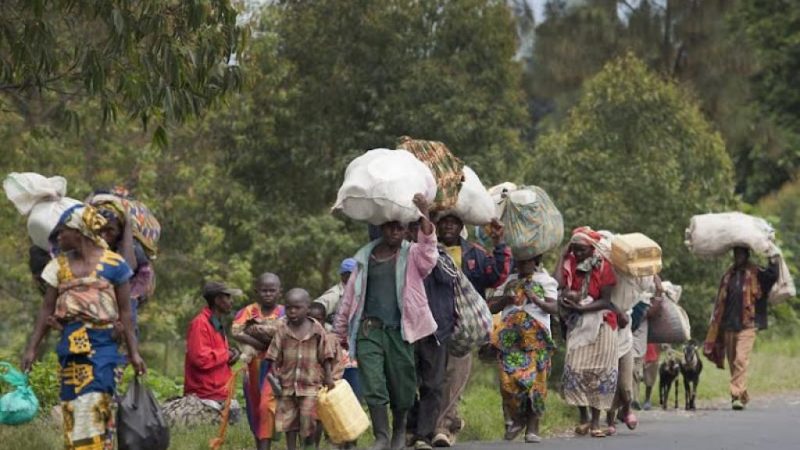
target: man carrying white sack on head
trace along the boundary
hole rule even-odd
[[[746,247],[734,247],[733,252],[733,264],[724,275],[721,281],[704,347],[704,354],[722,370],[724,366],[724,361],[727,357],[731,375],[730,388],[732,406],[733,410],[743,410],[750,399],[747,390],[747,369],[750,356],[758,330],[767,328],[767,302],[769,293],[778,278],[779,251],[775,251],[769,258],[769,265],[764,269],[750,261],[750,249]]]

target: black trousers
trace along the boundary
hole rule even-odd
[[[443,384],[445,377],[447,358],[447,348],[446,343],[440,344],[434,336],[429,336],[415,343],[416,368],[418,389],[418,396],[409,415],[408,431],[412,433],[416,439],[426,439],[428,443],[432,439],[441,405]]]

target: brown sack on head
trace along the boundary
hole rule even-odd
[[[414,139],[408,136],[404,136],[399,139],[397,147],[408,151],[430,168],[437,182],[437,195],[430,211],[451,210],[455,207],[464,177],[463,171],[464,163],[449,150],[446,145],[441,142]]]

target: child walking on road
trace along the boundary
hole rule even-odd
[[[278,402],[276,418],[276,429],[286,433],[288,450],[296,450],[298,434],[304,448],[313,448],[317,424],[316,405],[316,396],[323,383],[331,389],[334,385],[331,370],[331,366],[336,356],[326,341],[326,332],[318,322],[308,317],[308,312],[311,300],[307,291],[295,288],[289,291],[286,296],[286,321],[280,323],[265,357],[272,364],[274,372],[282,387],[282,392]]]

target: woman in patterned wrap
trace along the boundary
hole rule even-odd
[[[547,392],[547,379],[551,366],[551,355],[555,349],[550,330],[550,314],[556,314],[557,283],[541,265],[542,255],[524,260],[516,259],[517,273],[510,275],[507,281],[495,291],[496,295],[488,301],[491,312],[495,314],[502,311],[499,324],[492,333],[491,344],[498,349],[500,384],[504,413],[511,422],[507,425],[505,440],[513,440],[525,428],[525,442],[534,443],[542,441],[538,436],[539,420],[544,412]]]
[[[131,319],[129,280],[133,273],[122,256],[109,250],[99,233],[107,221],[92,207],[80,204],[65,211],[51,237],[60,251],[59,255],[48,263],[40,276],[48,286],[37,317],[34,330],[23,357],[22,368],[29,372],[35,358],[36,350],[49,328],[61,330],[61,336],[56,349],[60,366],[60,393],[64,422],[65,448],[80,450],[112,449],[114,445],[116,403],[113,398],[120,373],[118,366],[125,363],[112,336],[115,321],[121,320],[128,349],[128,359],[138,373],[143,374],[147,368],[138,351]]]
[[[606,437],[599,423],[601,412],[611,408],[616,389],[618,370],[616,331],[618,324],[618,317],[610,300],[611,290],[617,281],[611,264],[595,249],[602,236],[588,227],[574,229],[569,245],[560,262],[556,274],[560,286],[559,311],[563,322],[567,328],[567,349],[563,379],[564,396],[568,404],[579,407],[580,422],[575,431],[578,435],[585,435],[590,432],[593,437]],[[588,417],[591,409],[591,423]]]

